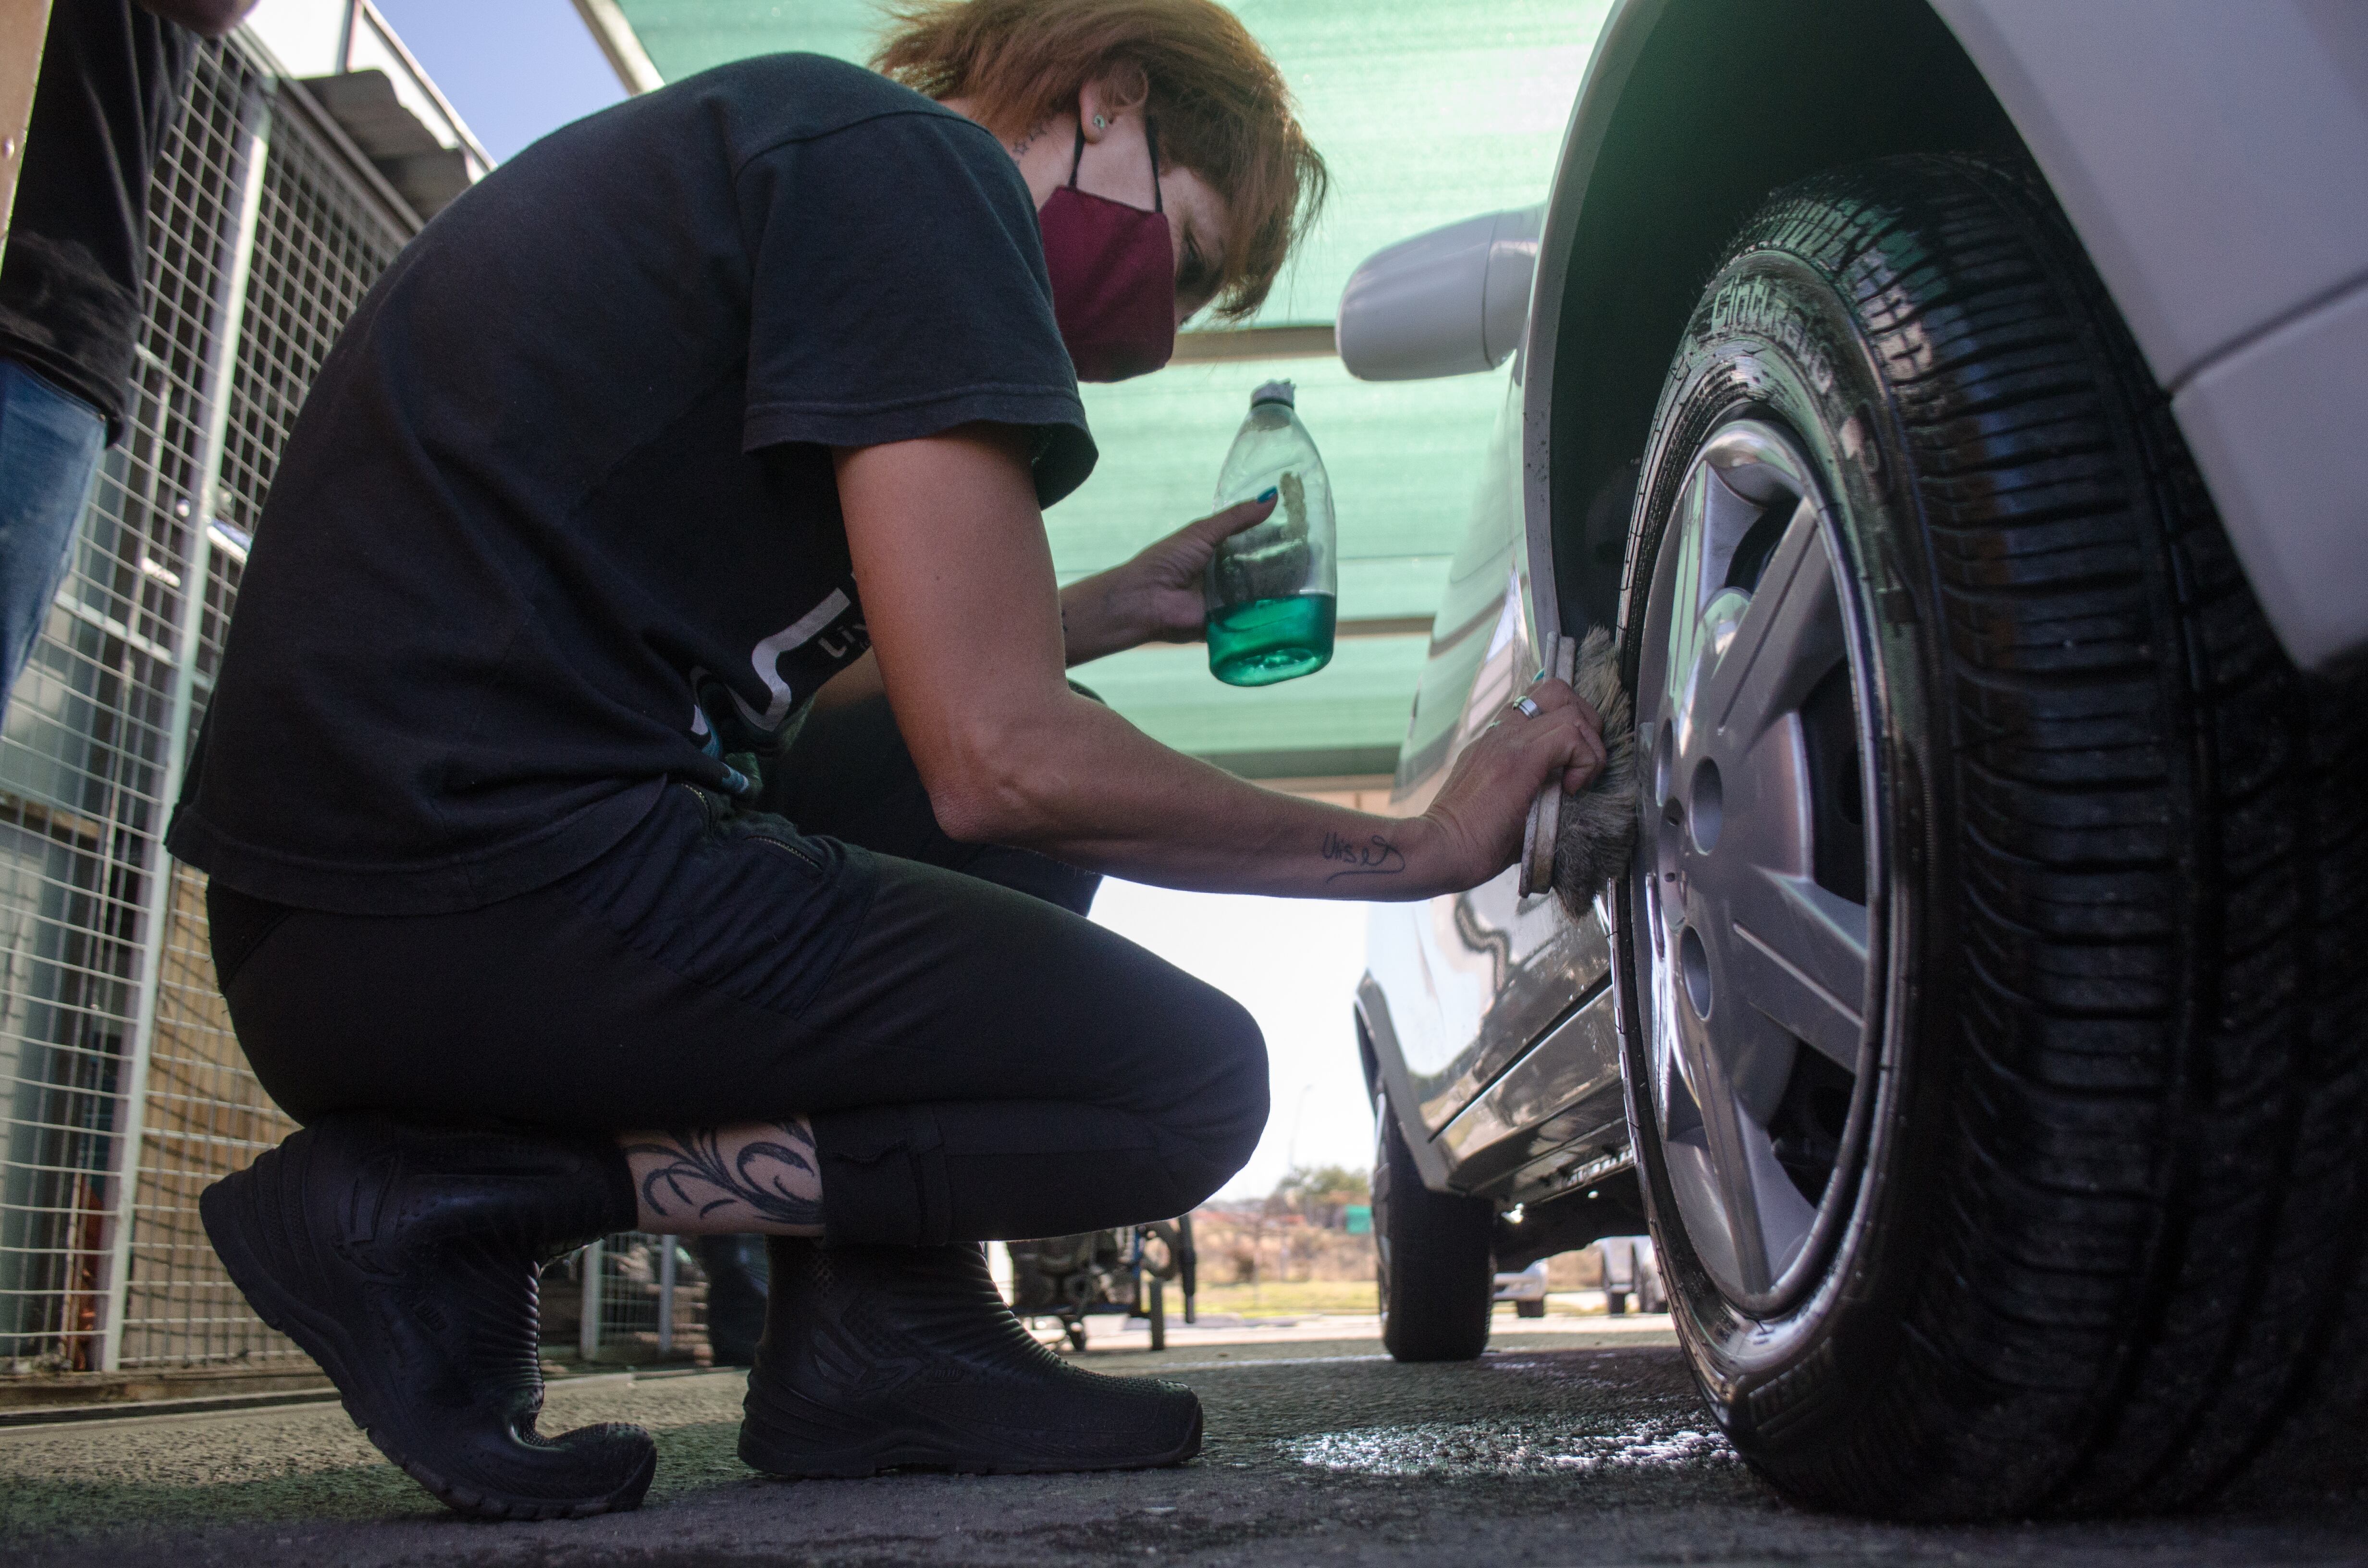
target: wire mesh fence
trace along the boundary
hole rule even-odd
[[[625,1232],[610,1235],[551,1265],[543,1273],[541,1291],[541,1336],[546,1359],[612,1364],[643,1364],[666,1361],[708,1365],[714,1359],[706,1327],[707,1280],[695,1252],[683,1238]]]
[[[169,861],[160,841],[194,724],[205,703],[264,493],[297,407],[342,323],[416,224],[382,198],[349,145],[238,40],[201,51],[187,111],[156,171],[149,199],[148,309],[124,438],[104,458],[69,573],[0,733],[0,1374],[301,1359],[291,1345],[256,1321],[222,1272],[196,1221],[196,1193],[290,1130],[244,1065],[213,983],[200,874]]]

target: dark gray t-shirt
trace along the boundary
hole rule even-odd
[[[1012,161],[986,131],[875,74],[821,57],[787,55],[729,64],[589,118],[535,144],[453,203],[400,256],[346,326],[295,426],[258,528],[209,714],[168,839],[172,850],[244,892],[300,906],[354,913],[435,913],[481,905],[552,881],[596,858],[639,821],[671,777],[729,788],[725,752],[781,729],[825,679],[868,647],[828,449],[917,437],[978,420],[1033,428],[1038,497],[1047,506],[1082,483],[1096,458],[1054,316],[1033,205]]]

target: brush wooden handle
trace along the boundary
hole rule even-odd
[[[1523,898],[1547,893],[1554,888],[1554,859],[1559,835],[1562,790],[1558,775],[1542,787],[1528,813],[1520,867],[1519,892]],[[1543,635],[1541,668],[1551,676],[1569,684],[1575,673],[1577,640],[1549,630]]]

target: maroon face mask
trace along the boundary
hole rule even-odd
[[[1174,348],[1176,285],[1173,246],[1158,190],[1156,130],[1145,122],[1154,174],[1155,209],[1147,211],[1078,189],[1075,159],[1070,183],[1053,192],[1039,213],[1059,331],[1081,381],[1115,381],[1155,370],[1168,361]],[[1086,138],[1080,123],[1076,155],[1080,160]]]

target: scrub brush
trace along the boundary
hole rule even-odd
[[[1582,790],[1565,795],[1557,781],[1549,782],[1532,806],[1524,846],[1520,891],[1525,897],[1553,888],[1573,920],[1586,917],[1596,892],[1625,870],[1633,851],[1637,825],[1635,736],[1631,699],[1621,683],[1616,649],[1609,631],[1596,627],[1577,643],[1558,633],[1548,633],[1546,670],[1565,681],[1601,716],[1607,765]]]

